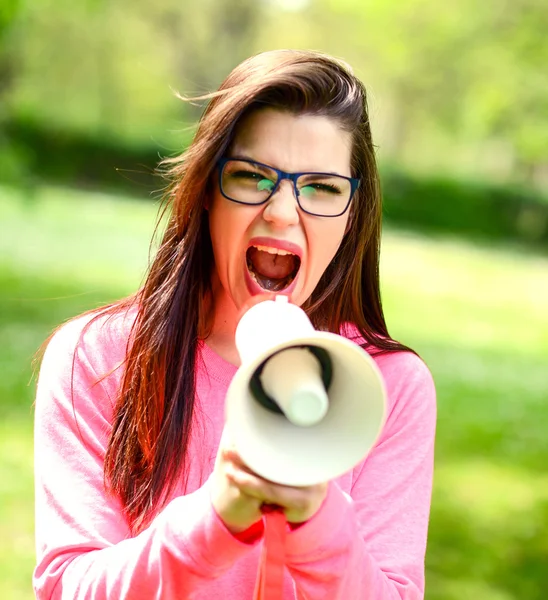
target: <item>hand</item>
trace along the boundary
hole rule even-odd
[[[211,482],[212,486],[211,498],[214,508],[229,530],[233,533],[238,533],[248,528],[262,518],[264,505],[275,505],[282,509],[289,523],[302,523],[310,519],[320,508],[327,494],[327,483],[304,487],[294,487],[281,485],[264,479],[249,469],[243,462],[229,441],[225,432],[221,441]]]

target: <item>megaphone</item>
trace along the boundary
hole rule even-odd
[[[279,295],[273,300],[260,301],[245,312],[237,325],[235,341],[242,362],[229,386],[226,399],[226,424],[236,451],[249,468],[265,479],[281,484],[293,486],[307,486],[328,481],[341,475],[363,460],[379,438],[385,420],[386,394],[383,379],[374,361],[361,347],[339,335],[315,330],[306,313],[298,306],[290,303],[286,296]]]

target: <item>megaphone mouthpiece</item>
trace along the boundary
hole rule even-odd
[[[277,353],[268,359],[262,370],[260,377],[264,391],[275,401],[289,421],[298,426],[311,426],[321,421],[327,412],[329,406],[327,392],[323,383],[320,363],[313,353],[305,347],[292,347]]]

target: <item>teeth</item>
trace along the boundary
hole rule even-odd
[[[258,250],[266,252],[271,254],[284,255],[293,255],[293,253],[282,249],[265,246],[259,245],[254,245],[253,247],[257,248]]]

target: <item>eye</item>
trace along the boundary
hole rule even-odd
[[[230,177],[235,178],[253,180],[260,180],[264,178],[260,173],[248,170],[240,169],[231,173],[230,172]]]
[[[302,187],[300,191],[302,193],[306,196],[311,196],[319,194],[333,195],[337,195],[341,194],[341,189],[334,184],[320,183],[311,183]]]
[[[257,191],[272,191],[275,185],[275,182],[263,173],[257,171],[246,169],[240,169],[232,172],[228,175],[231,180],[235,182],[240,182],[241,185],[251,186],[256,187]]]

